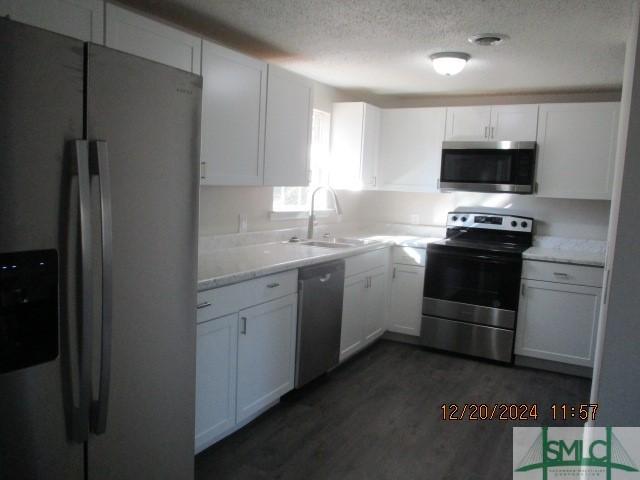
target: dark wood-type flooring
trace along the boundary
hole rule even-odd
[[[196,480],[246,479],[337,480],[358,479],[503,480],[512,479],[512,426],[578,425],[578,422],[552,422],[550,408],[551,403],[588,403],[590,381],[586,379],[500,364],[432,351],[415,346],[386,341],[381,341],[330,373],[302,389],[286,395],[278,405],[250,424],[196,456]],[[538,421],[442,421],[442,403],[534,403],[538,403]]]

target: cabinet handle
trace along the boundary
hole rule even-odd
[[[521,296],[525,296],[526,287],[524,283],[522,283],[521,286]]]
[[[490,134],[492,139],[495,138],[494,133],[495,127],[492,126],[490,130]]]
[[[200,178],[202,179],[206,179],[206,162],[201,162],[200,169]]]
[[[268,283],[267,288],[275,288],[280,286],[280,283],[274,282],[274,283],[269,284]]]
[[[569,274],[562,272],[553,272],[553,275],[556,276],[563,278],[568,278],[569,276]]]
[[[372,186],[375,187],[377,186],[377,176],[373,176],[372,181]]]
[[[206,308],[212,305],[210,302],[206,301],[201,303],[200,302],[197,306],[197,309],[201,309]]]
[[[488,134],[489,128],[490,127],[486,126],[484,128],[484,138],[488,138]]]
[[[393,269],[392,278],[395,279],[396,277],[396,272],[397,268],[395,266]]]
[[[241,329],[240,333],[243,335],[246,335],[247,331],[247,317],[241,317]]]

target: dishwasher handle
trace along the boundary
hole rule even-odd
[[[331,278],[332,274],[331,273],[327,273],[327,274],[319,278],[319,281],[323,283],[327,282]]]

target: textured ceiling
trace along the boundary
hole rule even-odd
[[[329,85],[379,94],[426,95],[527,92],[617,88],[621,85],[625,42],[630,23],[630,0],[359,0],[123,0],[128,4],[206,34],[224,43],[261,57]],[[444,49],[468,52],[472,57],[464,71],[456,77],[441,77],[434,72],[428,60],[430,54]],[[482,47],[469,44],[466,39],[470,34],[496,32],[508,34],[512,39],[497,47]]]

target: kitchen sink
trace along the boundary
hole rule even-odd
[[[348,248],[356,246],[355,244],[349,243],[329,241],[318,241],[312,240],[310,241],[306,241],[300,242],[301,245],[312,246],[316,247],[329,248]]]

